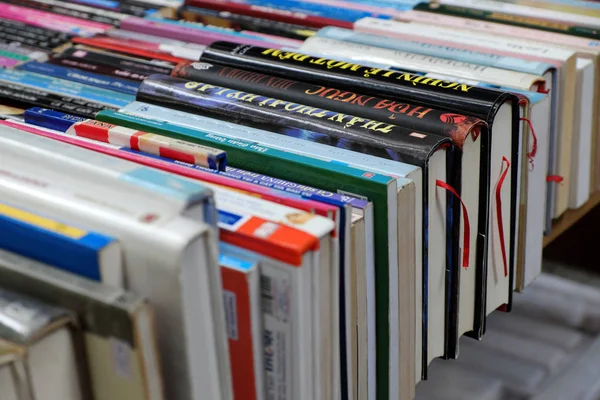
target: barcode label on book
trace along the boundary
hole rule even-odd
[[[287,400],[292,398],[292,348],[293,322],[290,317],[292,296],[292,287],[291,274],[279,268],[272,267],[265,263],[261,265],[261,299],[263,318],[263,347],[265,382],[265,399],[270,400]]]
[[[237,341],[239,337],[237,311],[237,307],[236,303],[237,297],[235,293],[231,291],[225,290],[223,291],[225,314],[227,334],[229,339]]]

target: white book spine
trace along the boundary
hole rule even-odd
[[[373,63],[388,65],[392,68],[404,68],[421,72],[441,73],[467,79],[477,80],[500,85],[508,85],[528,89],[536,82],[542,81],[542,78],[536,75],[502,69],[448,59],[365,45],[320,37],[311,37],[306,40],[300,48],[301,51],[319,53],[329,57],[346,59],[365,64]]]

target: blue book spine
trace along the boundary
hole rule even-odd
[[[100,259],[100,252],[115,241],[114,238],[67,225],[65,223],[49,219],[12,206],[0,203],[0,247],[7,250],[56,267],[77,275],[96,281],[102,281]]]
[[[513,57],[502,56],[464,49],[441,45],[431,44],[414,40],[413,41],[403,40],[372,34],[355,32],[350,30],[334,27],[325,27],[317,32],[317,36],[340,40],[394,50],[402,51],[482,65],[492,67],[539,75],[543,75],[548,71],[555,68],[551,65],[543,62],[531,61]]]
[[[329,169],[333,165],[337,171],[348,172],[356,176],[358,170],[367,171],[399,178],[408,176],[420,168],[411,165],[344,149],[320,144],[297,138],[274,134],[258,129],[238,125],[201,116],[141,102],[133,102],[120,110],[126,115],[143,117],[144,121],[154,124],[164,124],[175,127],[174,129],[185,129],[192,134],[196,134],[200,130],[211,135],[219,135],[217,140],[241,140],[251,146],[265,147],[269,152],[280,150],[279,155],[286,157],[300,157],[303,161],[307,159],[301,155],[319,159],[311,162],[326,163]]]
[[[80,98],[114,107],[122,107],[135,100],[135,96],[128,95],[123,93],[107,90],[62,79],[25,71],[16,70],[0,69],[0,81],[25,85],[30,87],[37,88],[62,95]]]
[[[93,73],[52,64],[42,63],[35,61],[31,61],[20,65],[16,69],[32,72],[76,82],[119,92],[135,96],[139,87],[140,83]]]

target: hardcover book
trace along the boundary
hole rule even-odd
[[[485,187],[489,179],[480,179],[480,168],[481,153],[486,154],[489,150],[489,141],[485,132],[486,124],[479,119],[458,114],[448,113],[435,109],[412,105],[323,86],[276,77],[215,64],[196,62],[178,64],[172,75],[195,81],[200,81],[215,85],[226,85],[233,88],[285,100],[369,118],[380,121],[390,121],[399,126],[453,138],[455,143],[463,152],[463,157],[456,157],[455,164],[457,179],[456,188],[463,197],[470,219],[477,222],[477,229],[484,227],[488,217],[488,204],[479,205],[479,186],[481,181]],[[483,261],[484,252],[482,248],[478,248],[478,237],[486,237],[487,232],[482,232],[482,236],[470,235],[470,248],[475,249],[470,256],[469,264],[477,267],[470,269],[472,282],[460,287],[464,292],[463,299],[474,296],[475,274],[483,273],[477,278],[481,281],[485,275]],[[461,313],[470,316],[471,322],[463,323],[463,331],[481,330],[482,326],[473,322],[475,311]],[[460,238],[464,237],[465,225],[460,221]],[[460,208],[456,207],[456,220],[460,220]],[[480,310],[484,305],[480,302],[475,307]],[[480,240],[479,246],[485,248],[485,244]],[[449,269],[458,273],[459,267]],[[480,131],[485,136],[479,141]],[[456,288],[452,289],[458,295]],[[459,283],[455,278],[453,282]]]

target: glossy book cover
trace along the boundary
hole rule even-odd
[[[137,95],[137,100],[200,114],[299,138],[420,166],[426,166],[430,155],[444,144],[451,144],[450,139],[414,131],[384,122],[376,121],[336,112],[199,82],[190,81],[159,75],[153,75],[142,83]]]

